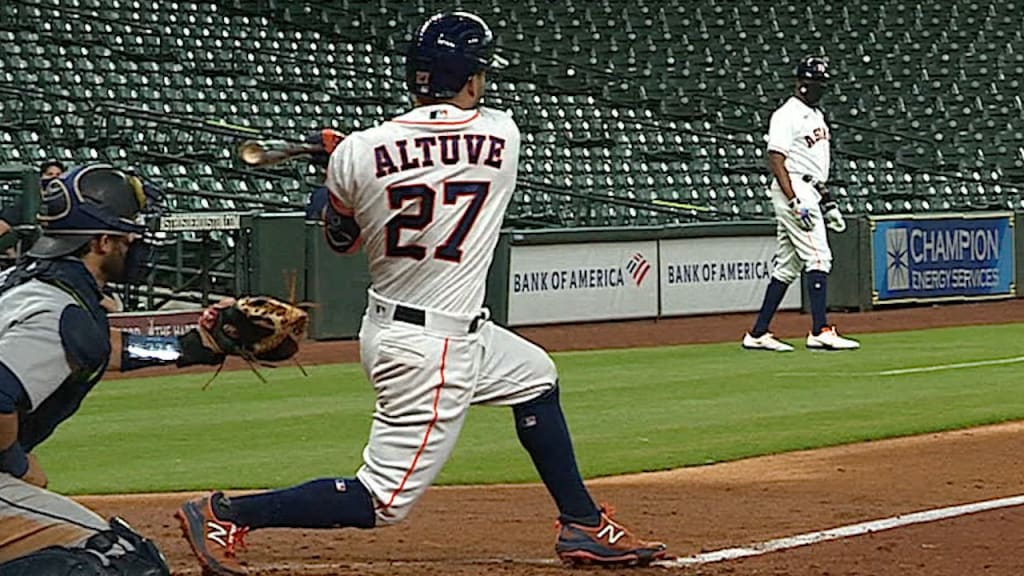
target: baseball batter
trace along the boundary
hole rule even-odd
[[[206,347],[196,329],[179,338],[122,334],[110,330],[106,314],[113,305],[105,293],[106,283],[136,281],[146,258],[145,227],[136,220],[145,202],[140,181],[108,165],[97,164],[77,167],[46,182],[39,217],[44,233],[23,258],[0,277],[0,576],[166,576],[170,573],[158,549],[117,518],[108,522],[90,510],[47,489],[47,476],[32,450],[47,440],[58,426],[72,415],[108,369],[128,370],[167,363],[183,365],[220,362],[224,358]]]
[[[362,365],[377,394],[373,421],[362,464],[354,478],[325,478],[283,490],[229,499],[220,493],[186,503],[179,513],[187,538],[204,567],[217,574],[245,574],[234,550],[247,530],[269,527],[373,527],[400,522],[437,476],[454,447],[470,405],[511,406],[518,435],[558,507],[560,526],[555,552],[565,561],[610,564],[644,564],[665,555],[665,545],[638,540],[594,503],[583,484],[560,403],[556,367],[544,350],[490,321],[483,305],[486,279],[502,220],[515,187],[521,135],[510,115],[480,105],[487,70],[504,64],[493,52],[494,38],[485,23],[473,14],[457,12],[432,16],[416,32],[406,60],[407,87],[416,103],[411,111],[373,128],[349,135],[331,155],[327,180],[329,199],[323,209],[326,239],[338,252],[350,252],[362,244],[368,256],[372,284],[359,336]]]
[[[835,328],[828,324],[826,314],[826,295],[827,279],[833,263],[825,227],[838,232],[845,230],[845,222],[835,203],[828,198],[825,188],[830,166],[830,133],[823,113],[818,106],[830,79],[827,60],[816,57],[806,57],[796,67],[796,93],[771,115],[768,137],[768,163],[774,179],[770,190],[777,222],[777,248],[773,273],[754,327],[743,337],[743,348],[784,352],[793,350],[792,346],[775,338],[769,330],[769,325],[790,283],[799,278],[802,269],[807,273],[812,323],[812,328],[806,339],[806,348],[813,349],[846,350],[859,348],[859,343],[839,335]]]

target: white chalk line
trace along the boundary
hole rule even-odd
[[[655,562],[651,566],[667,568],[682,568],[755,556],[850,537],[874,533],[911,525],[937,521],[991,510],[1024,505],[1024,495],[1007,497],[911,513],[756,543]],[[556,559],[546,559],[508,558],[504,559],[493,559],[385,561],[372,563],[358,562],[345,562],[308,564],[297,562],[262,564],[252,567],[264,570],[285,571],[290,570],[299,575],[312,571],[359,570],[382,565],[393,566],[418,566],[425,567],[443,565],[521,565],[554,566],[562,564]],[[201,573],[197,568],[174,571],[177,576],[188,576]]]
[[[881,376],[888,376],[919,373],[933,372],[983,366],[1010,364],[1024,362],[1024,356],[1018,356],[1016,357],[969,362],[935,365],[929,366],[881,371],[876,374]]]
[[[936,509],[902,515],[793,536],[781,538],[734,548],[730,548],[669,560],[655,562],[653,565],[670,568],[678,568],[744,558],[849,537],[863,535],[915,524],[931,522],[996,509],[1024,505],[1024,495],[1010,497]]]
[[[924,373],[998,365],[1014,364],[1024,362],[1024,355],[1015,357],[965,362],[895,369],[873,372],[840,372],[831,374],[830,377],[887,376],[895,376],[911,374]],[[807,372],[778,372],[773,375],[779,377],[806,376]]]

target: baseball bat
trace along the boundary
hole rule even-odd
[[[250,166],[263,167],[269,167],[296,158],[325,152],[324,146],[317,144],[299,143],[282,140],[246,140],[238,147],[238,155],[242,162]]]
[[[713,210],[706,206],[702,206],[685,203],[671,201],[659,199],[655,199],[650,202],[655,205],[669,207],[705,212],[709,212]]]

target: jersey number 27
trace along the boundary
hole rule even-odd
[[[388,190],[388,199],[391,210],[401,210],[408,202],[419,202],[419,213],[405,213],[394,216],[386,223],[386,252],[388,256],[405,257],[421,260],[426,257],[428,248],[423,245],[414,243],[400,244],[401,230],[406,229],[422,231],[433,221],[437,193],[433,188],[422,184],[394,186]],[[461,246],[477,218],[489,191],[490,183],[478,181],[446,181],[443,185],[443,204],[454,206],[463,195],[470,198],[462,215],[444,243],[434,249],[433,258],[453,262],[460,262],[462,257]]]

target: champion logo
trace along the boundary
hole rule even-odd
[[[627,270],[630,274],[635,284],[639,287],[642,283],[647,274],[650,269],[650,264],[643,255],[639,253],[635,253],[626,266]]]
[[[610,545],[615,545],[625,534],[625,529],[619,528],[618,530],[613,524],[608,524],[596,534],[599,539],[606,538]]]
[[[221,546],[226,548],[227,544],[228,530],[222,525],[212,521],[208,521],[207,526],[209,530],[207,534],[207,538],[215,542]]]
[[[907,228],[891,228],[886,231],[886,247],[887,289],[891,291],[910,289],[909,274],[909,257]]]

